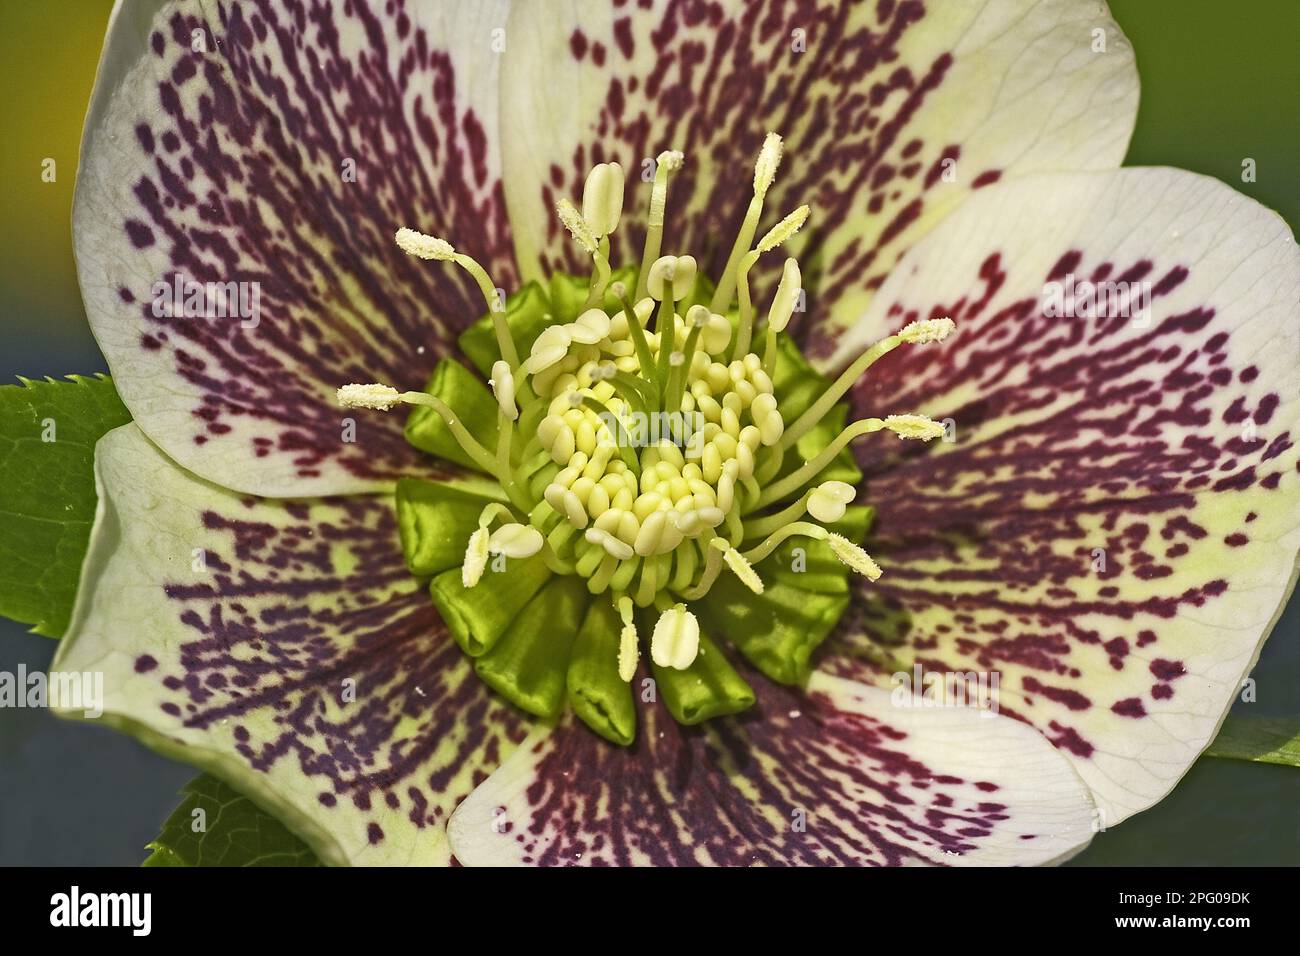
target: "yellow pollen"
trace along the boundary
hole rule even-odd
[[[446,240],[403,227],[395,233],[396,244],[406,253],[427,260],[451,260],[456,254],[455,250]]]
[[[351,384],[340,387],[337,391],[337,401],[343,408],[367,408],[387,411],[402,402],[401,392],[390,386],[375,383],[373,384]]]
[[[480,527],[471,536],[468,543],[462,567],[462,585],[467,588],[471,588],[477,585],[485,569],[490,552],[489,548],[490,534],[486,528]]]
[[[573,203],[566,198],[561,198],[556,205],[556,211],[562,223],[572,236],[587,253],[594,255],[598,252],[597,242],[589,226]]]
[[[875,581],[881,576],[882,571],[872,558],[861,548],[839,534],[829,533],[826,540],[837,558],[852,570],[867,577],[871,581]]]
[[[901,437],[912,439],[929,440],[940,437],[945,433],[943,424],[921,415],[903,414],[905,415],[889,415],[884,420],[884,426]]]
[[[783,144],[781,136],[773,132],[769,132],[766,137],[755,166],[753,184],[755,194],[760,197],[764,197],[774,180],[783,155]]]
[[[907,325],[898,333],[898,337],[911,344],[927,344],[932,342],[941,341],[954,330],[955,324],[951,319],[946,317],[941,319],[917,320]]]
[[[623,597],[616,602],[623,624],[621,632],[618,659],[618,671],[620,679],[625,682],[629,682],[634,678],[639,656],[639,641],[632,610],[633,604],[629,598]]]

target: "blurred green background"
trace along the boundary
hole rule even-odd
[[[101,0],[28,3],[8,0],[0,4],[0,174],[4,227],[0,232],[0,377],[107,370],[85,322],[74,270],[69,221],[80,133],[111,3]],[[1111,0],[1112,11],[1137,51],[1142,90],[1137,129],[1125,164],[1177,166],[1214,176],[1281,213],[1294,229],[1300,221],[1300,0]],[[62,724],[43,711],[0,710],[0,864],[137,864],[192,770],[154,756],[130,740],[100,728]],[[1084,865],[1300,864],[1300,769],[1203,759],[1163,803],[1099,837],[1076,862]],[[1300,715],[1300,604],[1293,600],[1255,669],[1259,702],[1237,708],[1249,714]],[[0,671],[48,666],[54,643],[0,619]],[[1242,161],[1255,159],[1256,182],[1241,182]],[[42,161],[56,161],[56,181],[41,181]]]

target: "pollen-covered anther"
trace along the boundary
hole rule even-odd
[[[724,561],[728,567],[747,588],[757,595],[763,594],[765,588],[762,580],[753,567],[740,551],[728,545],[720,539],[716,538],[710,543],[721,551]]]
[[[695,660],[699,650],[700,629],[695,615],[688,610],[684,604],[679,603],[664,610],[656,623],[651,640],[651,657],[656,665],[681,670],[687,669]]]
[[[671,172],[675,172],[681,169],[684,164],[685,156],[682,151],[674,150],[666,150],[659,153],[656,159],[657,166],[664,168]]]
[[[410,255],[429,260],[449,261],[455,257],[456,251],[452,245],[443,239],[403,227],[396,232],[395,239],[398,247]]]
[[[766,136],[754,169],[753,187],[756,195],[760,197],[765,196],[768,190],[773,183],[783,155],[783,142],[781,136],[774,132],[769,132]]]
[[[639,641],[633,615],[633,603],[628,597],[622,597],[615,603],[622,621],[618,657],[618,673],[621,680],[626,683],[634,678],[639,657]]]
[[[574,239],[584,250],[593,255],[597,253],[598,247],[596,239],[590,227],[579,211],[569,199],[563,198],[556,203],[556,211],[562,223]]]
[[[337,400],[340,406],[346,408],[366,408],[386,411],[403,402],[402,393],[395,388],[381,384],[373,383],[371,384],[348,384],[337,389]]]
[[[882,572],[879,566],[862,548],[840,535],[832,532],[828,534],[826,540],[836,558],[855,572],[863,575],[873,582],[881,576]]]
[[[935,319],[917,320],[910,323],[897,333],[899,338],[910,344],[925,344],[944,340],[955,328],[955,324],[949,317]]]
[[[907,414],[903,415],[889,415],[884,420],[884,426],[901,437],[928,441],[943,436],[945,431],[943,423],[935,421],[925,416],[919,415]]]
[[[490,533],[486,527],[479,527],[469,538],[462,567],[462,585],[466,588],[471,588],[477,585],[482,576],[490,555]]]
[[[785,242],[796,234],[806,222],[811,212],[811,208],[806,204],[798,207],[784,218],[763,236],[757,244],[754,251],[760,254],[770,251]]]

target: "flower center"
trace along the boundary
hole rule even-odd
[[[829,466],[855,437],[882,430],[925,441],[943,434],[942,425],[914,414],[855,421],[805,459],[801,440],[824,422],[868,367],[899,344],[939,341],[953,328],[948,318],[915,322],[868,349],[814,400],[791,410],[782,393],[782,335],[802,297],[798,261],[788,257],[759,339],[748,274],[761,256],[784,244],[809,219],[809,206],[799,206],[754,243],[766,196],[781,160],[781,137],[769,134],[754,168],[753,196],[722,276],[710,291],[700,282],[695,258],[660,254],[669,180],[684,160],[680,152],[661,153],[651,191],[645,246],[634,289],[615,278],[608,259],[609,239],[622,215],[624,180],[619,164],[599,164],[587,178],[581,210],[562,199],[556,209],[567,230],[594,262],[585,304],[571,321],[545,323],[523,358],[485,270],[443,240],[402,228],[396,242],[412,256],[455,262],[470,272],[484,292],[499,353],[488,380],[497,403],[496,448],[487,449],[442,396],[375,385],[348,385],[338,390],[341,405],[387,409],[403,402],[435,411],[468,459],[499,479],[507,502],[486,505],[468,542],[460,575],[465,589],[478,585],[493,554],[514,560],[540,555],[551,572],[577,577],[622,620],[614,666],[622,682],[633,680],[640,651],[634,606],[659,614],[647,642],[655,666],[686,672],[701,654],[700,625],[690,606],[706,599],[721,574],[729,573],[758,596],[765,590],[756,566],[796,535],[822,542],[846,568],[875,580],[882,571],[860,546],[826,527],[841,520],[857,494],[852,484],[826,477]]]

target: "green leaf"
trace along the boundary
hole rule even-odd
[[[163,825],[161,834],[147,846],[153,852],[141,865],[148,867],[197,866],[321,866],[311,850],[276,819],[259,808],[251,801],[215,777],[203,773],[186,785],[182,792],[186,797]],[[195,832],[200,819],[204,827]]]
[[[1295,767],[1300,766],[1300,720],[1293,718],[1246,717],[1229,715],[1215,740],[1206,751],[1207,756],[1276,764]]]
[[[0,614],[33,626],[34,632],[53,637],[61,636],[69,621],[96,505],[93,465],[95,444],[102,435],[132,419],[107,377],[70,376],[68,381],[23,381],[22,385],[0,386],[0,486],[6,490],[0,525]]]

